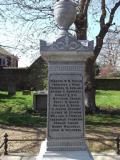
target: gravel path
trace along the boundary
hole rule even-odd
[[[21,140],[28,139],[44,139],[46,135],[46,129],[44,128],[36,128],[20,127],[8,126],[0,125],[0,146],[3,141],[4,134],[6,133],[10,136],[7,138],[12,139],[23,139]],[[12,141],[8,143],[9,149],[8,147],[8,152],[25,152],[33,154],[31,153],[34,153],[35,154],[39,152],[40,144],[42,142],[36,141],[29,141],[25,142],[27,141],[17,142]],[[0,153],[3,153],[3,149],[0,149]]]
[[[0,146],[3,141],[4,135],[6,133],[9,135],[8,139],[23,139],[21,140],[28,139],[44,139],[46,136],[46,129],[44,128],[22,127],[8,126],[4,125],[0,125]],[[110,127],[112,126],[87,126],[86,133],[86,137],[96,138],[114,138],[118,135],[120,134],[120,127],[118,126]],[[11,153],[22,153],[37,154],[39,151],[41,142],[39,141],[25,141],[19,142],[10,141],[8,145],[8,152]],[[103,142],[89,142],[89,148],[90,148],[92,152],[96,151],[98,152],[102,150],[103,151],[109,149],[110,146],[115,148],[116,150],[116,144],[112,142],[108,142],[107,141]],[[0,154],[3,153],[3,149],[0,149]]]

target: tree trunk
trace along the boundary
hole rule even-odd
[[[77,14],[75,23],[76,29],[76,31],[77,39],[84,40],[88,39],[87,38],[87,16],[82,15],[78,15]]]
[[[94,69],[94,62],[90,59],[88,59],[86,63],[85,76],[85,101],[86,111],[88,111],[90,113],[94,113],[96,109],[95,98],[95,83],[94,85],[95,81],[94,78],[95,74]],[[77,39],[84,40],[88,39],[87,38],[87,13],[86,15],[80,14],[81,15],[77,15],[75,23],[76,29],[76,31]]]
[[[94,62],[90,59],[88,59],[86,63],[85,74],[85,101],[86,111],[90,113],[95,113],[96,109],[95,96],[96,91],[95,88],[95,69]]]
[[[94,49],[94,55],[87,60],[86,64],[86,68],[85,72],[86,76],[85,89],[85,101],[86,106],[89,110],[89,111],[93,113],[95,112],[97,108],[96,109],[95,98],[95,82],[94,78],[95,76],[94,67],[94,63],[96,60],[100,52],[103,45],[103,40],[108,31],[108,30],[112,24],[114,16],[116,11],[120,6],[120,1],[116,2],[112,9],[110,10],[108,19],[107,23],[105,23],[106,15],[106,5],[105,0],[102,0],[101,3],[101,10],[102,12],[100,18],[100,31],[97,37],[96,38],[96,45]],[[76,17],[75,23],[77,39],[82,40],[86,40],[87,38],[87,18],[88,8],[91,1],[92,0],[81,0],[80,3],[79,10],[78,10],[79,12]]]

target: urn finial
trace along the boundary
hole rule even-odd
[[[57,23],[60,29],[64,31],[65,32],[67,32],[70,26],[75,21],[76,15],[76,4],[71,0],[57,0],[56,4],[55,2],[54,10],[54,14],[55,20]]]

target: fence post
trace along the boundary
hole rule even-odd
[[[117,136],[116,140],[117,144],[117,154],[120,154],[120,136]]]
[[[7,152],[8,144],[8,135],[9,134],[5,133],[4,138],[4,155],[8,155],[8,150]]]

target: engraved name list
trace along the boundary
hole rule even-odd
[[[48,124],[49,130],[49,136],[54,137],[60,138],[75,137],[82,137],[83,135],[83,115],[84,117],[83,111],[83,107],[82,109],[83,103],[83,91],[82,93],[83,87],[83,80],[82,75],[78,74],[70,75],[72,74],[51,74],[49,77],[49,101],[50,105],[49,112],[49,120]]]

